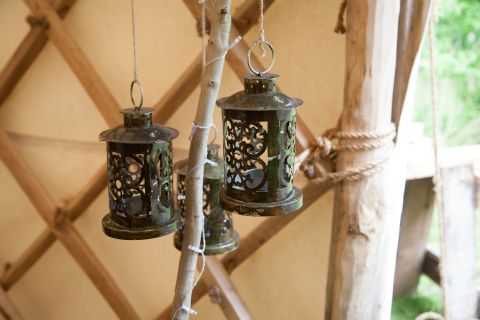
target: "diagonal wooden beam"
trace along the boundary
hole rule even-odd
[[[161,99],[154,105],[155,111],[153,115],[153,119],[155,122],[166,123],[187,99],[196,88],[200,81],[202,69],[201,63],[202,59],[201,55],[198,55],[194,60],[180,76],[173,85]]]
[[[41,216],[45,221],[58,240],[62,243],[111,306],[115,313],[122,319],[140,319],[129,302],[108,272],[73,225],[68,219],[58,219],[59,208],[55,204],[51,196],[41,184],[21,157],[18,151],[5,132],[0,129],[0,157]]]
[[[109,90],[81,49],[66,29],[59,16],[52,6],[45,0],[23,0],[29,7],[33,14],[44,17],[47,22],[49,27],[47,31],[48,36],[53,43],[62,55],[86,91],[109,126],[113,127],[121,123],[121,116],[119,112],[119,104]]]
[[[53,244],[56,238],[50,229],[46,228],[22,254],[11,266],[10,264],[0,279],[0,284],[5,290],[9,290],[13,284],[17,282]],[[82,189],[77,196],[67,201],[65,205],[58,207],[58,215],[68,216],[73,221],[77,219],[91,204],[103,190],[106,184],[107,178],[106,166],[104,164],[87,184]]]
[[[0,289],[0,319],[9,320],[19,320],[23,319],[19,312],[12,302],[3,289]]]
[[[48,40],[46,33],[46,25],[42,25],[41,23],[31,23],[31,28],[30,30],[19,45],[3,69],[0,73],[0,107],[15,88],[17,84],[36,59],[45,46]],[[56,1],[54,7],[60,18],[64,18],[75,2],[75,0],[62,0],[60,1]]]
[[[227,272],[231,273],[246,260],[250,257],[267,242],[271,239],[297,218],[323,195],[327,193],[333,186],[330,182],[317,180],[312,180],[302,189],[304,196],[304,204],[298,213],[284,217],[272,217],[264,221],[246,236],[242,239],[238,250],[224,256],[221,261]],[[209,287],[202,278],[195,288],[192,295],[192,305],[201,299],[204,295],[208,293]],[[160,313],[156,320],[168,320],[172,311],[172,305],[170,305]]]
[[[211,291],[209,293],[213,301],[220,306],[226,318],[230,320],[251,320],[253,318],[244,302],[241,298],[223,265],[216,257],[206,257],[206,271],[202,279],[209,287]]]

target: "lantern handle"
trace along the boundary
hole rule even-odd
[[[143,105],[143,99],[144,101],[143,94],[143,89],[141,84],[139,80],[136,79],[132,81],[130,85],[130,98],[133,105],[137,110],[141,108]],[[136,99],[134,94],[135,88],[138,88],[139,97],[140,101],[137,103]]]
[[[272,69],[275,62],[275,51],[273,46],[269,41],[260,38],[256,41],[253,44],[248,51],[247,56],[247,60],[248,66],[251,72],[259,76],[263,76],[262,75],[267,73]],[[272,56],[272,60],[268,66],[262,71],[255,69],[255,68],[252,63],[252,50],[258,46],[261,46],[264,51],[266,46],[270,51]]]

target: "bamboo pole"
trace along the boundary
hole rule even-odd
[[[83,52],[73,38],[67,31],[60,18],[51,5],[45,0],[24,0],[34,14],[44,17],[48,23],[49,27],[47,33],[51,40],[58,49],[86,91],[109,126],[113,127],[121,124],[121,115],[119,112],[120,108],[118,103]]]
[[[399,161],[401,153],[394,153],[382,170],[355,182],[342,182],[336,189],[327,291],[326,320],[351,319],[388,319],[390,315],[396,254],[399,230],[404,182],[404,169]],[[350,132],[371,132],[384,131],[391,122],[398,22],[400,2],[396,0],[358,0],[347,2],[346,65],[346,75],[344,107],[340,123],[340,130]],[[340,152],[337,159],[337,170],[341,171],[385,158],[388,154],[388,147],[360,152]]]
[[[62,243],[84,271],[107,301],[111,306],[115,313],[122,319],[140,319],[127,299],[85,241],[68,219],[58,219],[59,208],[55,204],[51,196],[41,184],[23,160],[20,155],[3,130],[0,130],[0,157],[41,216],[49,226],[56,237]]]
[[[45,46],[48,40],[46,33],[46,26],[39,24],[32,24],[31,28],[19,45],[5,66],[0,73],[0,106],[2,105],[14,89],[23,76],[36,59]],[[55,3],[55,9],[61,18],[65,17],[71,7],[75,2],[75,0],[62,0]]]
[[[203,212],[202,208],[203,198],[203,166],[206,156],[209,129],[212,125],[215,103],[218,97],[225,59],[225,55],[228,51],[231,22],[231,5],[230,0],[218,0],[214,3],[206,2],[211,23],[210,39],[206,49],[206,58],[207,64],[202,75],[201,90],[197,111],[195,118],[196,130],[192,130],[192,138],[188,161],[189,165],[189,174],[186,181],[186,192],[188,196],[186,200],[186,222],[184,232],[184,239],[179,266],[175,291],[173,319],[189,319],[189,312],[185,312],[183,308],[190,309],[197,259],[197,253],[189,249],[190,245],[196,248],[200,248],[201,236],[203,229]]]

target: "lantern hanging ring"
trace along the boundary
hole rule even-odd
[[[144,98],[143,95],[143,89],[141,84],[139,80],[135,79],[131,82],[130,87],[130,98],[132,103],[136,110],[140,109],[143,105]],[[139,100],[138,103],[137,103],[134,92],[135,90],[135,88],[137,88]]]
[[[275,51],[273,45],[268,41],[264,39],[260,38],[254,42],[252,46],[248,51],[247,56],[247,60],[248,66],[251,72],[259,76],[263,76],[262,75],[267,73],[272,69],[275,62]],[[270,51],[271,52],[272,60],[268,66],[262,71],[255,69],[255,68],[252,63],[252,52],[254,48],[258,47],[259,45],[264,50],[266,46]]]

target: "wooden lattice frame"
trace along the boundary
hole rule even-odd
[[[21,319],[19,315],[5,294],[35,263],[51,246],[58,239],[84,271],[120,319],[139,319],[139,316],[118,286],[83,238],[73,223],[91,204],[106,186],[106,165],[102,166],[76,196],[60,203],[55,203],[47,190],[33,174],[4,130],[0,129],[0,156],[7,167],[48,226],[15,262],[11,264],[1,277],[0,309],[12,319]],[[112,127],[120,123],[119,105],[72,36],[68,33],[61,19],[66,15],[75,0],[60,0],[53,5],[48,0],[24,0],[33,14],[28,18],[31,28],[5,67],[0,74],[0,106],[4,102],[41,51],[49,39],[53,42],[92,100],[107,124]],[[227,319],[244,319],[249,316],[248,310],[237,293],[228,275],[259,248],[299,215],[297,214],[286,218],[270,219],[262,223],[248,236],[243,239],[239,250],[224,257],[221,262],[212,257],[207,258],[207,273],[194,292],[193,303],[208,292],[218,296],[215,300],[219,303]],[[200,53],[159,102],[155,104],[154,120],[163,123],[167,121],[191,94],[199,83],[201,74],[201,57]],[[258,10],[256,0],[246,0],[233,21],[232,38],[245,34],[257,22]],[[228,62],[241,80],[247,71],[244,58],[249,47],[242,39],[239,44],[233,48],[227,57]],[[316,138],[299,116],[297,122],[297,140],[299,153],[316,147]],[[329,189],[331,185],[311,182],[304,188],[304,210]],[[183,0],[185,4],[195,18],[199,19],[200,11],[196,1]],[[158,315],[158,319],[169,319],[171,312],[171,306]],[[265,0],[266,11],[275,0]],[[317,166],[316,170],[323,170]]]

